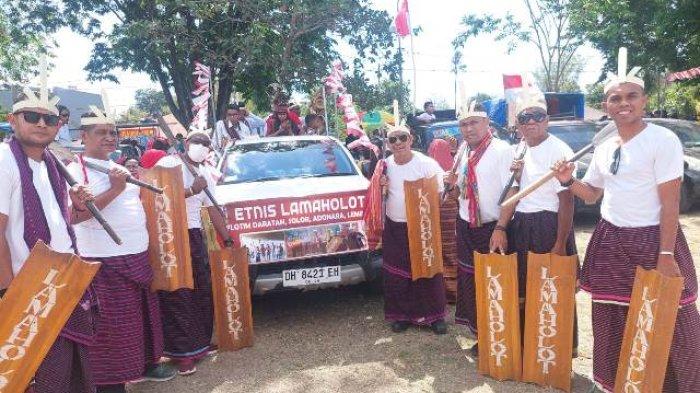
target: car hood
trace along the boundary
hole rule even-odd
[[[700,147],[695,147],[691,148],[684,148],[684,152],[685,156],[688,156],[696,159],[700,159]]]
[[[294,198],[327,194],[366,190],[369,185],[369,181],[361,175],[350,175],[348,176],[338,176],[282,179],[269,181],[218,185],[215,192],[217,200],[220,204],[275,198]]]

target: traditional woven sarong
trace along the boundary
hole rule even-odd
[[[97,318],[97,335],[95,344],[89,348],[91,367],[96,385],[107,385],[124,383],[138,379],[144,374],[147,365],[156,363],[163,354],[163,334],[159,304],[157,295],[149,290],[153,274],[148,258],[148,252],[138,254],[104,258],[91,258],[103,263],[93,282],[100,304],[100,311]]]
[[[54,343],[48,353],[35,375],[34,382],[31,387],[35,393],[94,393],[94,387],[93,382],[90,378],[91,374],[90,365],[88,361],[88,349],[83,345],[74,342],[63,337],[59,336]]]
[[[207,261],[206,250],[200,229],[190,229],[189,234],[194,280],[194,289],[180,289],[173,292],[159,291],[160,304],[162,319],[165,346],[164,353],[168,356],[181,359],[197,359],[207,354],[211,342],[213,326],[213,309],[211,285],[211,274]]]
[[[470,228],[467,222],[458,217],[456,221],[457,241],[457,249],[459,261],[458,282],[458,291],[455,315],[455,322],[458,324],[466,325],[475,336],[477,333],[477,321],[476,288],[474,280],[474,251],[485,254],[489,252],[490,239],[497,222],[485,223],[480,227]]]
[[[642,266],[647,269],[655,268],[658,259],[660,232],[658,226],[635,228],[623,228],[615,226],[602,219],[598,224],[589,242],[581,274],[581,287],[593,296],[592,319],[594,341],[593,356],[593,369],[594,379],[599,388],[612,392],[614,385],[636,266]],[[674,253],[685,282],[685,288],[681,296],[681,307],[678,312],[663,392],[697,392],[700,385],[700,318],[695,303],[697,296],[697,279],[691,255],[683,232],[679,228]]]
[[[444,319],[446,303],[443,275],[439,273],[432,278],[412,281],[408,239],[407,224],[393,221],[386,217],[383,235],[383,261],[384,283],[385,317],[388,321],[404,321],[422,325],[429,325],[436,321]]]
[[[458,200],[454,197],[448,197],[440,207],[440,217],[442,246],[444,277],[447,301],[450,303],[455,303],[457,296],[457,287],[458,261],[456,240],[455,227],[459,209]]]

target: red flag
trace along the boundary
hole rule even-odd
[[[503,75],[503,80],[504,90],[506,90],[514,88],[519,88],[523,86],[522,79],[521,75]]]
[[[408,18],[408,0],[402,0],[399,6],[397,14],[394,21],[395,26],[397,34],[401,37],[404,37],[410,35],[410,28]]]

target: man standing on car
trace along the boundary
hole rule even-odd
[[[420,114],[415,118],[423,124],[428,124],[435,121],[436,120],[436,116],[434,114],[434,105],[432,101],[428,101],[424,103],[424,113]]]
[[[510,168],[515,153],[509,144],[492,136],[490,131],[488,115],[480,104],[472,108],[467,107],[462,110],[459,121],[460,131],[468,147],[462,157],[456,157],[459,161],[458,174],[448,176],[447,184],[458,185],[459,199],[459,212],[456,225],[457,236],[458,274],[458,284],[455,322],[467,326],[474,335],[477,328],[473,252],[489,253],[490,240],[500,213],[498,202],[499,196],[507,185],[510,177]],[[471,351],[472,355],[478,355],[476,343]]]
[[[384,282],[385,318],[391,322],[391,329],[395,332],[404,332],[410,324],[429,325],[436,334],[446,334],[447,327],[444,321],[446,302],[443,274],[438,274],[431,278],[412,281],[408,237],[408,233],[404,188],[404,181],[414,181],[435,176],[438,181],[439,191],[443,190],[443,180],[444,172],[436,161],[420,153],[411,150],[413,139],[408,129],[403,125],[388,130],[388,142],[393,155],[386,160],[386,175],[382,177],[381,184],[389,190],[386,200],[386,216],[383,235],[383,260]]]
[[[681,297],[664,385],[663,392],[696,392],[700,383],[700,315],[695,304],[697,297],[697,281],[695,267],[683,232],[679,225],[679,209],[680,189],[684,171],[683,150],[681,142],[673,132],[660,126],[643,121],[647,99],[642,81],[634,69],[629,73],[624,70],[606,84],[604,109],[614,122],[619,132],[619,137],[613,137],[596,148],[589,168],[582,180],[575,179],[573,165],[562,162],[557,163],[557,179],[575,195],[586,201],[596,201],[602,197],[601,218],[589,242],[581,274],[581,288],[592,294],[592,317],[594,342],[593,355],[593,373],[596,386],[607,391],[613,391],[636,267],[655,269],[664,275],[684,278],[685,287]]]
[[[216,124],[212,137],[212,146],[215,151],[220,152],[223,150],[230,141],[242,140],[252,138],[258,138],[257,134],[253,133],[245,122],[245,119],[237,104],[228,104],[226,111],[226,118],[218,121]]]

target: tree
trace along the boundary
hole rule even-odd
[[[215,0],[203,1],[157,0],[148,1],[134,0],[67,0],[47,2],[39,0],[11,0],[9,8],[23,19],[37,21],[30,27],[35,31],[50,34],[64,23],[95,42],[94,52],[86,67],[90,79],[106,79],[117,81],[112,70],[123,69],[148,73],[154,81],[159,82],[167,103],[173,114],[184,124],[189,124],[192,114],[192,72],[196,60],[212,68],[212,110],[220,118],[234,90],[253,100],[258,107],[266,108],[269,104],[265,91],[270,83],[277,82],[289,89],[308,90],[325,76],[332,60],[338,57],[337,48],[341,37],[355,49],[358,56],[380,62],[395,52],[389,16],[386,12],[372,9],[370,0]],[[116,20],[112,26],[102,26],[105,20]]]
[[[459,103],[458,96],[459,98],[458,79],[459,73],[466,70],[466,66],[462,63],[463,53],[458,48],[454,48],[453,52],[452,61],[452,72],[454,75],[454,107],[457,111]]]
[[[400,60],[398,53],[392,61],[377,69],[376,74],[378,80],[377,83],[372,83],[367,75],[359,59],[354,62],[352,74],[346,77],[343,83],[347,90],[353,97],[354,103],[364,110],[369,111],[381,108],[382,109],[391,108],[394,100],[405,103],[401,110],[402,113],[410,113],[411,109],[411,101],[409,98],[409,90],[407,86],[400,83],[398,76],[398,68],[397,64]]]
[[[455,48],[462,48],[468,38],[486,33],[496,33],[496,41],[506,41],[509,53],[521,43],[530,43],[537,48],[541,64],[542,83],[539,87],[546,91],[559,92],[565,84],[567,75],[572,73],[572,62],[577,50],[583,43],[579,35],[570,29],[569,18],[568,0],[523,0],[528,11],[529,21],[524,24],[518,21],[509,12],[503,19],[488,15],[481,17],[474,15],[465,16],[461,22],[465,30],[459,33],[453,41]]]
[[[570,66],[563,71],[560,77],[558,92],[580,92],[581,88],[578,82],[581,73],[584,67],[584,60],[580,55],[576,54],[570,61]],[[546,72],[544,68],[540,67],[533,73],[538,86],[547,86],[548,82]]]
[[[641,66],[646,72],[645,81],[651,85],[658,83],[656,75],[665,74],[667,70],[680,71],[700,65],[700,19],[698,15],[699,4],[697,0],[637,0],[615,1],[583,0],[569,0],[568,10],[571,16],[571,26],[574,32],[583,36],[592,43],[594,47],[600,51],[607,60],[606,70],[617,72],[617,55],[619,46],[626,46],[629,50],[629,66]]]
[[[597,109],[602,110],[602,104],[605,99],[604,88],[604,84],[600,82],[594,84],[588,85],[586,90],[586,101],[587,105],[593,108]]]
[[[38,62],[38,54],[47,52],[43,46],[41,36],[30,31],[26,31],[22,30],[21,26],[12,22],[6,14],[7,10],[5,4],[0,4],[0,81],[11,82],[25,82],[35,73]]]
[[[169,112],[164,92],[152,89],[138,89],[135,93],[135,104],[137,109],[148,114],[164,113],[165,114]]]

